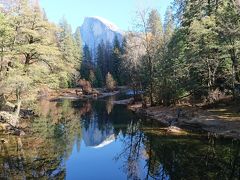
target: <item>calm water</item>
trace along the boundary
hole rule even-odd
[[[110,101],[116,99],[112,97],[104,101],[85,102],[64,100],[60,102],[50,102],[44,101],[40,102],[39,107],[40,117],[36,118],[31,122],[26,122],[26,126],[29,126],[31,130],[26,137],[0,136],[9,142],[0,145],[0,179],[62,179],[79,180],[77,179],[90,180],[159,179],[240,179],[240,144],[238,141],[217,139],[213,137],[202,136],[194,134],[177,136],[169,134],[162,128],[158,122],[138,117],[122,106],[116,105],[114,107]]]

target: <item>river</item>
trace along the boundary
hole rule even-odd
[[[29,130],[24,137],[0,135],[0,138],[4,138],[6,142],[0,144],[0,179],[63,179],[76,180],[80,179],[89,180],[160,179],[240,179],[240,145],[239,141],[228,139],[219,139],[213,136],[209,136],[190,132],[187,134],[178,135],[170,134],[156,121],[137,116],[122,105],[114,105],[110,103],[118,97],[111,97],[102,100],[94,101],[79,101],[67,100],[48,102],[50,101],[40,101],[38,111],[40,116],[35,118],[25,125],[29,126]]]

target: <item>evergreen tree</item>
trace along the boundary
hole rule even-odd
[[[83,56],[83,52],[82,41],[80,30],[80,28],[79,26],[76,30],[75,34],[74,35],[76,46],[77,50],[76,48],[77,53],[76,51],[77,57],[79,60],[80,61],[82,61]]]
[[[81,78],[83,78],[87,80],[89,80],[90,72],[90,71],[92,68],[92,63],[91,65],[92,60],[92,56],[88,46],[86,44],[83,49],[83,60],[80,72],[81,76]]]
[[[236,3],[235,1],[223,1],[222,5],[219,7],[216,15],[217,25],[217,31],[219,35],[219,40],[220,38],[221,42],[222,49],[225,49],[230,56],[230,57],[232,64],[232,81],[233,91],[235,88],[235,86],[240,85],[240,73],[239,64],[240,44],[240,13],[239,8]]]
[[[163,28],[160,15],[159,14],[157,10],[153,9],[150,13],[145,15],[145,18],[141,18],[142,20],[143,27],[147,28],[145,31],[143,42],[144,43],[146,55],[143,58],[143,79],[145,79],[143,85],[147,86],[146,87],[150,102],[151,106],[155,104],[154,95],[156,89],[154,86],[155,82],[157,64],[159,63],[159,58],[161,59],[162,54],[161,49],[163,45]],[[144,14],[142,14],[142,17],[144,17]],[[146,27],[145,26],[144,24],[146,24]]]
[[[54,36],[55,29],[54,25],[50,23],[44,19],[44,15],[38,3],[31,3],[27,0],[23,0],[17,2],[14,8],[14,12],[11,12],[13,17],[14,17],[12,22],[15,27],[17,31],[14,41],[15,50],[18,54],[22,54],[25,57],[24,62],[25,65],[28,66],[32,64],[42,62],[46,64],[51,68],[52,63],[50,58],[47,57],[51,56],[55,56],[59,54],[59,52],[54,41]]]
[[[156,9],[153,9],[149,14],[149,16],[147,22],[147,27],[148,32],[150,32],[156,39],[157,37],[157,40],[161,41],[163,37],[163,27],[160,15]]]
[[[121,66],[122,62],[120,61],[122,61],[121,56],[121,46],[119,41],[117,37],[118,36],[115,36],[113,44],[112,54],[111,56],[112,66],[111,73],[113,76],[115,80],[116,78],[117,83],[120,85],[122,84],[121,77]]]
[[[5,65],[6,67],[6,62],[4,62],[4,57],[8,55],[9,54],[11,49],[10,49],[12,44],[14,32],[13,28],[12,28],[4,15],[5,14],[0,13],[0,48],[1,46],[0,53],[0,65],[1,63],[0,70],[0,77],[1,79],[3,74],[4,68]]]
[[[156,53],[158,56],[157,74],[156,81],[155,79],[157,89],[156,92],[156,98],[159,104],[169,105],[176,95],[177,93],[176,89],[177,87],[177,81],[175,75],[173,74],[174,70],[176,73],[176,70],[174,66],[174,62],[169,59],[170,54],[171,52],[169,48],[169,44],[172,38],[174,31],[174,23],[172,11],[170,7],[169,6],[166,12],[163,27],[163,37],[161,41],[161,45],[158,52]]]
[[[60,26],[61,30],[58,34],[58,42],[59,48],[61,52],[62,58],[65,64],[68,64],[66,68],[65,66],[65,71],[67,72],[66,77],[63,76],[62,78],[66,80],[70,86],[73,86],[75,82],[79,79],[79,71],[82,57],[81,56],[81,52],[79,48],[81,48],[81,45],[79,45],[79,36],[76,40],[72,34],[72,31],[71,26],[70,26],[65,18],[61,18],[63,19],[60,21],[59,28]]]
[[[107,73],[112,71],[113,67],[113,63],[111,57],[112,48],[112,44],[108,41],[104,44],[103,48],[104,46],[104,61],[106,72],[104,73],[108,74]]]
[[[163,29],[164,33],[164,41],[165,45],[167,45],[171,39],[174,32],[174,18],[172,10],[170,7],[168,7],[166,13],[165,12],[164,26],[163,24],[164,30]]]
[[[106,64],[105,57],[105,46],[103,42],[103,41],[98,45],[96,58],[97,60],[97,66],[101,72],[102,75],[105,75],[106,71],[106,66],[105,62]]]
[[[99,87],[103,87],[104,83],[104,81],[102,73],[99,67],[96,68],[96,74],[95,72],[96,76],[96,85],[94,86]]]

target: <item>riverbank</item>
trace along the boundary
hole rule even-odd
[[[181,106],[167,107],[160,107],[162,106],[154,107],[149,107],[145,109],[142,108],[140,103],[138,103],[133,105],[129,105],[129,109],[141,115],[157,120],[167,127],[173,126],[178,127],[184,129],[205,132],[213,133],[219,136],[240,139],[240,107],[237,106],[237,104],[232,105],[220,104],[218,106],[210,108],[202,107]]]
[[[4,104],[1,108],[0,115],[0,133],[6,134],[10,134],[23,135],[25,130],[27,130],[26,125],[28,121],[37,116],[38,116],[38,114],[35,110],[36,106],[37,106],[35,102],[39,102],[44,101],[52,102],[56,101],[57,102],[65,99],[72,100],[89,100],[93,99],[95,100],[112,96],[114,96],[122,92],[127,90],[127,87],[121,86],[122,87],[118,87],[115,91],[109,92],[104,88],[92,88],[91,93],[83,94],[82,88],[71,88],[61,89],[55,90],[47,88],[43,88],[34,95],[32,93],[31,96],[34,96],[33,100],[34,104],[30,103],[28,105],[25,101],[25,103],[21,108],[19,113],[16,117],[14,116],[15,106],[14,104],[8,105],[9,103],[8,104]],[[29,98],[29,94],[23,94],[23,99],[27,99],[28,96]],[[15,118],[18,123],[16,125],[11,123]],[[12,102],[16,101],[13,96],[11,100]]]
[[[94,99],[99,99],[107,97],[116,95],[123,91],[125,91],[128,89],[125,87],[120,87],[116,90],[111,92],[107,92],[104,88],[99,88],[93,89],[92,93],[87,94],[79,93],[81,89],[82,88],[71,88],[63,89],[56,91],[49,91],[44,93],[44,96],[39,97],[42,98],[47,99],[51,101],[53,100],[70,99],[77,100]]]
[[[213,133],[222,137],[228,137],[233,138],[240,139],[240,108],[238,105],[228,101],[215,104],[214,107],[206,107],[199,105],[194,107],[189,105],[180,105],[169,107],[149,107],[145,109],[142,108],[141,103],[133,103],[133,99],[129,97],[129,99],[114,101],[113,104],[128,105],[127,107],[138,114],[157,120],[165,127],[170,127],[169,131],[175,130],[176,127],[181,129],[186,130],[190,130],[202,132],[206,132]],[[111,92],[105,92],[104,89],[95,89],[93,94],[87,95],[77,95],[75,91],[79,89],[70,89],[62,90],[58,92],[53,95],[49,96],[51,100],[64,99],[76,99],[80,100],[87,99],[98,99],[110,96],[116,95],[127,89],[125,88],[121,88],[117,91]]]

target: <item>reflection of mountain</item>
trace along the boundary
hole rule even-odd
[[[104,128],[100,128],[99,123],[97,120],[98,119],[91,119],[88,126],[83,128],[83,139],[87,147],[88,146],[96,148],[101,148],[111,143],[115,140],[115,134],[114,136],[113,126],[109,123],[106,124]]]
[[[110,144],[115,141],[115,135],[113,134],[111,135],[105,139],[102,143],[97,146],[93,147],[96,148],[101,148]]]

